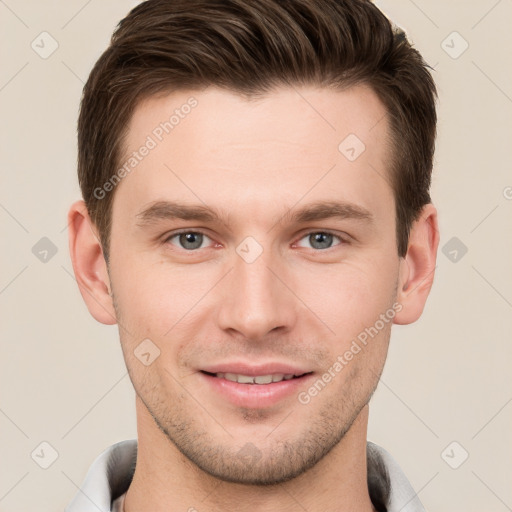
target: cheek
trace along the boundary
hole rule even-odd
[[[297,294],[311,310],[315,312],[339,337],[345,339],[349,336],[354,336],[366,328],[374,324],[381,314],[386,312],[392,305],[394,301],[398,270],[398,261],[384,261],[381,254],[378,259],[374,261],[370,258],[361,258],[356,262],[347,262],[335,265],[313,267],[308,270],[302,269],[299,275],[308,275],[307,279],[294,279],[298,283]]]
[[[125,259],[122,264],[116,267],[117,279],[112,276],[120,324],[119,330],[125,361],[130,372],[135,387],[145,396],[143,389],[150,390],[156,385],[156,380],[165,381],[170,378],[168,373],[164,370],[175,358],[179,343],[194,316],[194,306],[200,298],[200,293],[206,283],[191,281],[190,272],[177,272],[162,264],[145,264],[142,259],[134,260]],[[149,366],[144,366],[144,353],[149,353],[152,361]],[[175,389],[172,378],[163,388]]]
[[[143,257],[135,258],[131,257],[115,262],[112,278],[117,304],[123,320],[127,327],[140,335],[161,339],[179,322],[187,323],[188,317],[211,286],[210,284],[215,277],[212,270],[195,268],[193,271],[189,265],[173,266],[164,261],[145,261]]]

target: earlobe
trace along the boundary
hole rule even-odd
[[[82,296],[91,315],[99,322],[109,325],[117,323],[111,292],[110,281],[101,245],[94,226],[90,218],[84,201],[80,200],[72,204],[68,213],[69,241],[69,247],[74,273]]]
[[[439,239],[437,212],[434,206],[430,203],[425,205],[418,220],[413,223],[410,232],[407,254],[400,262],[399,280],[397,294],[397,302],[402,305],[402,309],[395,315],[394,324],[409,324],[418,320],[422,313],[433,283]]]

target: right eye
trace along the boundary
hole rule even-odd
[[[207,240],[211,240],[207,235],[201,232],[195,231],[182,231],[177,233],[172,234],[165,239],[164,243],[170,242],[171,244],[188,251],[192,251],[203,248],[203,243]],[[177,240],[174,243],[173,240]]]

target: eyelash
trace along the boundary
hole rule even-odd
[[[341,242],[337,244],[325,249],[310,249],[316,252],[326,252],[337,247],[341,245],[345,245],[349,243],[348,239],[341,236],[329,230],[313,230],[303,234],[298,240],[299,241],[313,234],[324,234],[331,235],[336,238]],[[162,243],[167,244],[173,238],[182,234],[201,234],[206,237],[212,239],[206,232],[199,230],[190,230],[184,229],[172,233],[165,237]],[[190,253],[198,252],[200,249],[189,250],[182,248],[177,249]]]

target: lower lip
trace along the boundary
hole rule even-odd
[[[297,396],[300,391],[306,389],[308,382],[314,374],[308,374],[301,377],[267,384],[243,384],[216,377],[206,373],[200,372],[200,375],[213,390],[229,400],[233,404],[238,407],[255,408],[264,408],[272,406],[284,399],[292,395]]]

